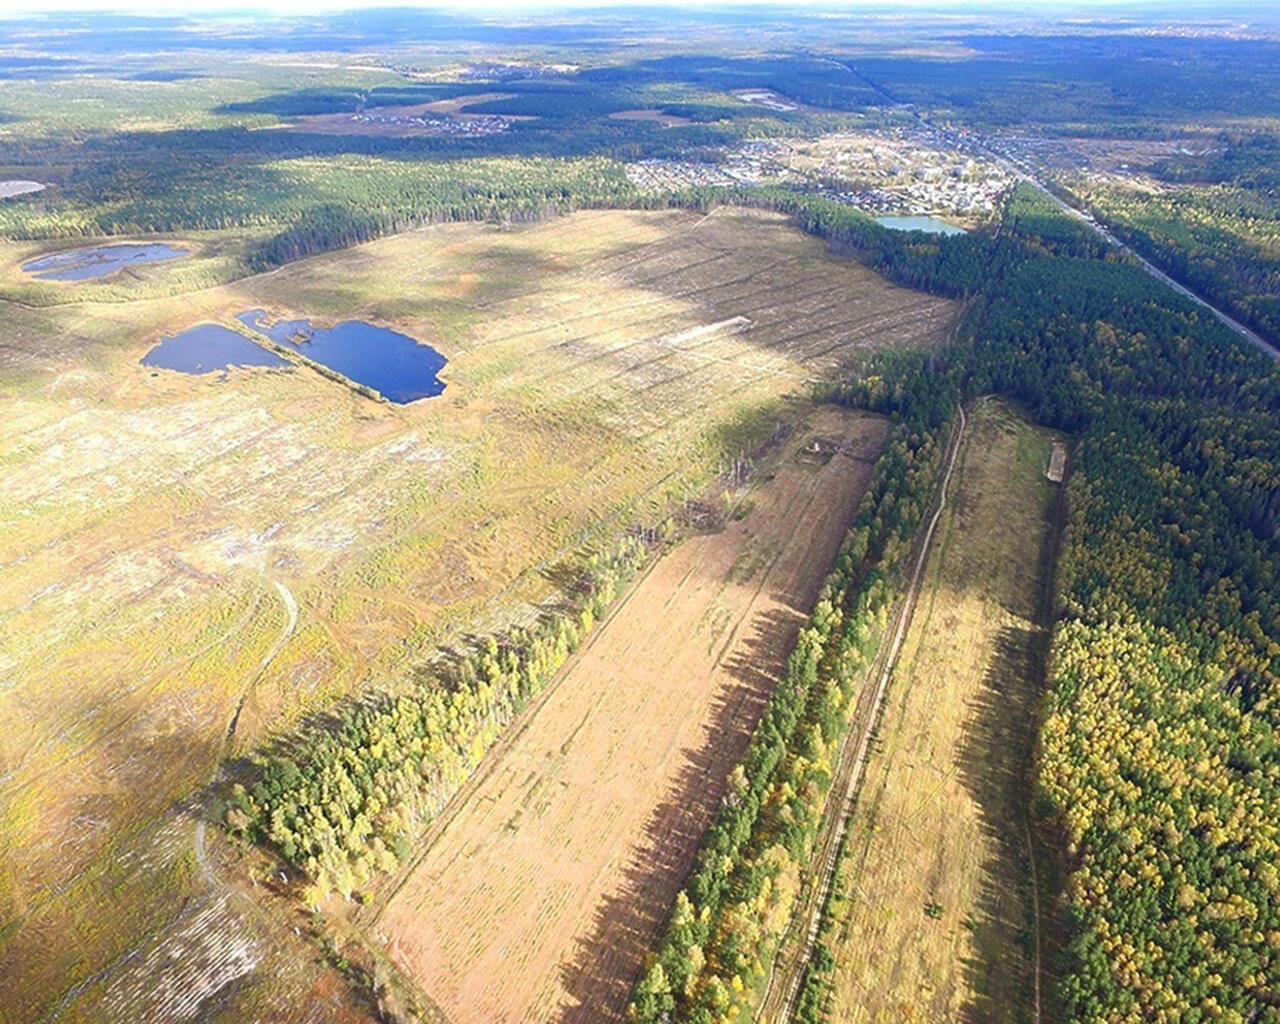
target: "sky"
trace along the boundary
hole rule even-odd
[[[92,11],[160,15],[207,12],[221,14],[256,11],[276,14],[301,15],[362,8],[399,6],[472,12],[516,12],[547,8],[693,6],[676,0],[430,0],[426,2],[411,0],[0,0],[0,16],[58,11]],[[765,3],[797,9],[809,8],[817,10],[901,7],[955,10],[1002,7],[1026,10],[1026,0],[852,0],[701,0],[696,6],[747,6],[753,3]],[[1045,5],[1042,0],[1040,6],[1088,8],[1109,7],[1148,7],[1152,4],[1122,0],[1059,0]],[[1167,6],[1181,6],[1175,0]]]

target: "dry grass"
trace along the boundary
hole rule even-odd
[[[183,900],[205,888],[152,851],[154,831],[178,801],[210,780],[218,763],[345,694],[408,680],[444,638],[525,618],[554,591],[541,569],[575,545],[653,516],[712,477],[721,458],[792,414],[778,396],[806,392],[805,378],[833,375],[864,347],[937,343],[954,317],[954,305],[892,287],[770,216],[726,211],[703,221],[690,213],[591,213],[511,231],[475,225],[441,227],[387,239],[226,286],[128,302],[70,302],[45,310],[5,304],[0,366],[0,468],[0,713],[7,725],[0,747],[0,1018],[26,1022],[148,935],[178,926]],[[194,378],[137,364],[161,335],[257,306],[330,320],[362,316],[396,326],[444,351],[449,388],[441,398],[402,408],[376,404],[310,372],[235,371]],[[288,620],[277,582],[298,598],[299,623],[265,671],[259,670]],[[743,315],[751,326],[674,338]],[[223,744],[231,717],[242,704],[234,744]]]
[[[577,659],[511,745],[481,769],[485,776],[463,802],[380,919],[376,931],[399,964],[419,981],[456,1024],[620,1021],[629,990],[724,790],[727,773],[738,760],[868,481],[887,426],[883,421],[825,408],[789,442],[772,475],[743,498],[744,517],[721,532],[686,541],[654,567]],[[823,466],[799,459],[798,452],[814,435],[838,439],[863,453],[859,460],[839,454]]]
[[[955,479],[953,509],[945,515],[926,570],[925,584],[902,652],[849,833],[831,915],[838,922],[831,942],[836,961],[831,1019],[836,1022],[967,1021],[997,1023],[1030,1020],[1033,999],[1032,914],[1025,822],[1027,765],[1034,736],[1036,621],[1042,590],[1041,564],[1052,487],[1044,478],[1051,442],[1002,405],[987,402],[976,409]]]

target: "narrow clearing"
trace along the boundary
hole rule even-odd
[[[839,850],[865,770],[869,746],[876,729],[887,689],[895,670],[905,633],[912,617],[919,594],[921,577],[940,518],[945,508],[947,493],[964,437],[966,418],[963,408],[958,408],[958,423],[950,441],[944,475],[939,486],[936,507],[918,547],[907,591],[893,621],[892,638],[875,659],[869,676],[872,698],[846,739],[829,795],[814,860],[821,865],[819,886],[800,905],[791,927],[802,926],[804,939],[797,950],[785,939],[774,965],[757,1019],[764,1021],[790,1021],[818,932],[823,908],[838,865]]]
[[[482,767],[478,782],[376,923],[375,934],[402,969],[419,981],[456,1024],[621,1021],[630,988],[720,799],[728,770],[737,762],[870,477],[887,426],[881,420],[825,407],[788,441],[772,477],[753,488],[739,506],[745,515],[717,534],[688,539],[656,564],[597,634],[502,754]],[[796,457],[814,435],[837,440],[859,457],[839,453],[822,466]]]
[[[1042,610],[1045,580],[1053,561],[1058,486],[1045,479],[1052,439],[994,400],[971,409],[968,441],[960,452],[948,502],[919,582],[918,595],[848,823],[846,849],[831,887],[831,930],[824,939],[833,959],[828,1019],[839,1024],[864,1024],[893,1019],[961,1020],[1008,1024],[1036,1019],[1040,968],[1037,955],[1037,891],[1027,843],[1028,789],[1045,632]]]

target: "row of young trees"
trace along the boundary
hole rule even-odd
[[[936,432],[903,423],[880,463],[874,485],[864,499],[753,736],[743,760],[730,775],[727,794],[700,847],[690,879],[678,896],[665,930],[635,989],[627,1015],[636,1024],[683,1021],[718,1024],[743,1014],[758,1000],[779,942],[792,916],[819,829],[837,752],[857,697],[862,671],[880,640],[892,591],[887,575],[905,550],[924,511],[941,456]]]
[[[291,750],[258,765],[258,779],[250,787],[236,782],[229,796],[225,818],[229,830],[243,838],[268,843],[313,881],[310,902],[317,903],[332,891],[349,896],[376,875],[393,869],[432,819],[469,776],[502,730],[527,702],[536,696],[594,626],[619,589],[647,559],[648,547],[631,536],[605,554],[588,559],[572,607],[542,619],[536,626],[486,638],[479,649],[463,658],[448,680],[430,679],[410,691],[342,710],[336,722],[297,739]]]

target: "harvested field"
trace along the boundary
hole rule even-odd
[[[720,533],[689,539],[657,563],[571,666],[510,745],[481,769],[484,777],[455,812],[376,925],[377,937],[457,1024],[619,1020],[642,959],[689,868],[698,841],[721,798],[729,769],[737,762],[868,481],[888,425],[881,420],[824,408],[789,442],[771,478],[751,489],[740,507],[751,511]],[[833,438],[859,454],[835,454],[825,463],[797,456],[817,436]]]
[[[1029,765],[1036,726],[1034,711],[1045,634],[1039,620],[1051,555],[1053,488],[1043,475],[1051,440],[1001,403],[988,402],[975,408],[918,601],[901,653],[850,828],[829,914],[836,924],[827,941],[834,955],[830,1019],[841,1024],[880,1024],[908,1020],[1010,1022],[1036,1020],[1037,924],[1027,826]]]
[[[156,847],[156,832],[219,765],[344,695],[412,680],[445,640],[530,619],[557,591],[545,568],[579,545],[655,519],[714,478],[721,460],[752,446],[798,410],[779,396],[808,394],[807,379],[832,377],[867,348],[938,345],[954,320],[956,305],[895,287],[770,215],[722,211],[716,214],[597,212],[516,229],[458,224],[397,236],[224,286],[135,301],[71,301],[41,309],[5,302],[0,367],[0,636],[0,921],[0,1020],[34,1021],[140,942],[181,926],[209,885],[190,868],[191,823],[183,818],[186,841]],[[254,308],[325,323],[354,317],[396,327],[447,355],[445,395],[401,408],[376,404],[310,371],[236,371],[193,377],[138,365],[158,337]],[[111,987],[104,980],[70,1001],[61,1020],[103,1019],[89,995]],[[269,972],[276,949],[267,947],[240,987]],[[276,1020],[302,1020],[307,1012],[285,993]]]

